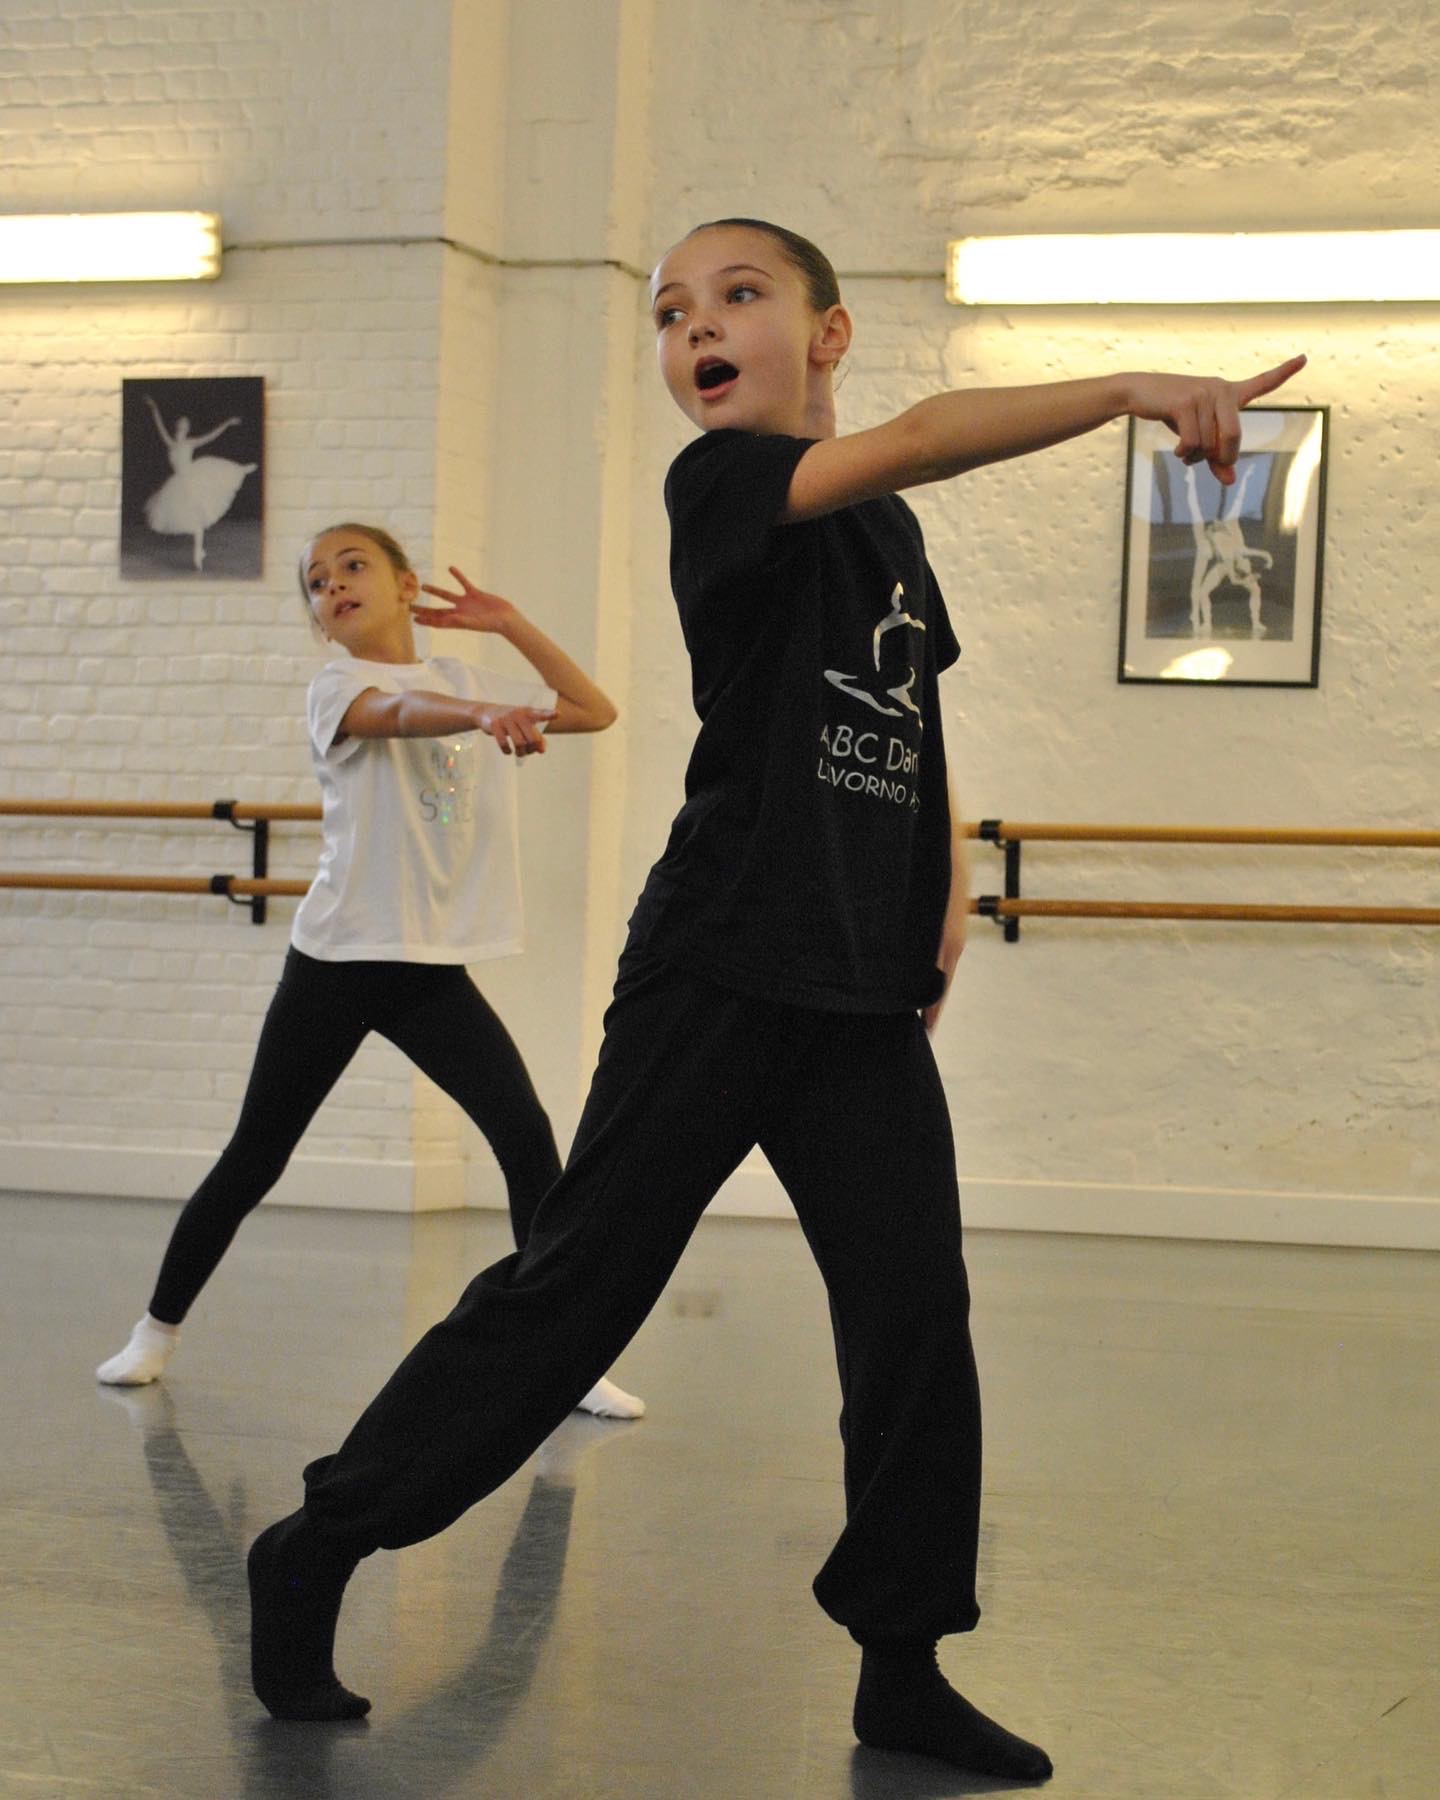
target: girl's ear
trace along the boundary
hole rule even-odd
[[[812,339],[811,360],[823,366],[833,367],[841,361],[850,348],[853,330],[853,322],[846,308],[837,303],[817,317],[816,328]]]
[[[399,594],[406,607],[414,605],[418,598],[420,587],[418,576],[414,571],[407,570],[400,573],[398,579]]]

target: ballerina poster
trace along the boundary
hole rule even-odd
[[[1171,435],[1161,424],[1131,421],[1119,679],[1259,685],[1316,686],[1318,679],[1327,411],[1323,408],[1253,408],[1242,413],[1242,438],[1233,484],[1223,488],[1205,465],[1184,466],[1173,456]]]
[[[119,574],[127,580],[248,580],[261,576],[264,408],[263,377],[125,379],[122,384],[122,491]]]

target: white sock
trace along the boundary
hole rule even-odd
[[[599,1417],[618,1419],[638,1419],[645,1414],[646,1404],[643,1400],[626,1392],[606,1377],[602,1378],[577,1404],[577,1409]]]
[[[179,1329],[167,1330],[147,1316],[137,1323],[126,1346],[96,1369],[96,1380],[109,1385],[139,1386],[151,1383],[160,1376],[179,1341]]]

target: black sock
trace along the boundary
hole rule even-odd
[[[247,1561],[252,1611],[252,1685],[257,1696],[275,1718],[313,1721],[357,1719],[370,1710],[370,1700],[349,1691],[338,1681],[333,1668],[334,1637],[345,1586],[359,1558],[328,1543],[300,1511],[268,1527],[252,1544]]]
[[[950,1686],[936,1664],[934,1641],[897,1641],[862,1645],[862,1664],[854,1711],[854,1732],[861,1743],[879,1749],[908,1751],[932,1756],[971,1772],[1022,1780],[1043,1781],[1054,1771],[1044,1750],[1011,1733],[977,1710]]]

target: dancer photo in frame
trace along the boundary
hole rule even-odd
[[[145,380],[127,378],[122,385],[122,487],[120,574],[132,580],[256,579],[262,575],[263,377],[226,377]]]
[[[1139,419],[1131,424],[1119,669],[1120,681],[1222,682],[1233,685],[1317,685],[1318,673],[1327,409],[1273,407],[1244,412],[1234,485],[1223,488],[1207,468],[1177,465],[1160,428]]]

